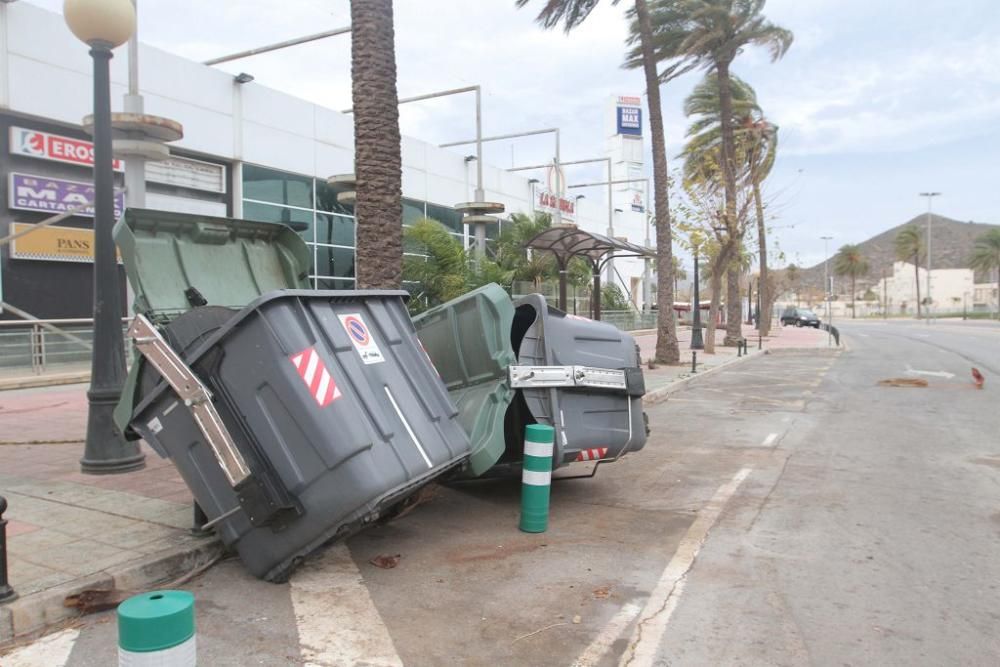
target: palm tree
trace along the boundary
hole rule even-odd
[[[658,313],[657,340],[655,360],[661,363],[678,363],[680,356],[673,306],[674,301],[672,233],[668,193],[668,170],[659,86],[662,80],[657,72],[653,41],[653,27],[648,0],[635,0],[629,14],[634,20],[632,42],[638,55],[629,59],[625,66],[643,69],[645,77],[652,147],[654,182],[654,200],[657,258],[656,263],[658,278],[657,291]],[[600,0],[543,0],[544,4],[536,20],[548,30],[560,24],[567,33],[581,24],[596,6]],[[521,8],[528,4],[530,0],[516,0],[516,7]],[[619,0],[610,0],[611,4],[618,4]]]
[[[899,260],[913,263],[915,271],[917,318],[921,318],[921,307],[919,265],[920,255],[925,251],[920,231],[914,224],[900,231],[895,238],[894,242],[896,255]]]
[[[731,79],[734,131],[740,183],[751,190],[756,214],[760,275],[764,290],[761,296],[762,311],[759,324],[762,335],[768,335],[771,324],[771,305],[773,298],[768,272],[765,216],[760,184],[771,173],[777,154],[777,128],[765,119],[756,98],[756,93],[748,83],[733,75]],[[685,100],[684,111],[687,116],[696,118],[688,130],[689,139],[684,150],[684,173],[687,180],[699,179],[718,185],[721,151],[721,111],[719,102],[717,74],[709,72]]]
[[[974,269],[989,272],[997,270],[998,295],[1000,295],[1000,229],[991,229],[980,236],[976,239],[969,265]],[[1000,319],[1000,298],[998,298],[997,313],[997,318]]]
[[[841,247],[834,259],[834,271],[837,276],[849,276],[851,280],[851,300],[852,318],[856,317],[855,303],[856,297],[856,279],[868,273],[870,267],[867,259],[862,252],[860,246],[856,244],[848,244]]]
[[[734,140],[732,91],[730,77],[730,65],[748,44],[770,49],[772,61],[780,59],[791,45],[794,36],[791,32],[768,21],[760,14],[767,0],[653,0],[651,8],[655,61],[674,61],[660,76],[663,82],[694,69],[706,69],[717,73],[720,114],[721,148],[721,163],[725,196],[725,223],[735,238],[738,221],[736,197],[737,184]],[[727,345],[735,345],[741,337],[738,275],[730,271],[727,289]],[[639,57],[649,60],[645,50],[633,48],[629,55],[629,64]],[[633,22],[633,43],[638,26]]]
[[[401,188],[401,143],[399,126],[392,0],[351,0],[352,48],[351,66],[355,145],[357,264],[357,288],[362,289],[398,289],[401,285],[403,256]]]

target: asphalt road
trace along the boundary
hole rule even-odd
[[[849,351],[784,352],[757,357],[706,377],[648,411],[655,436],[643,451],[601,469],[595,478],[557,482],[553,489],[551,529],[538,537],[517,532],[517,483],[492,483],[440,489],[413,513],[322,552],[283,586],[260,583],[247,576],[238,561],[226,561],[188,586],[197,596],[200,664],[433,665],[991,665],[1000,664],[1000,561],[996,557],[1000,543],[1000,327],[951,323],[840,323]],[[0,664],[105,665],[115,662],[114,615],[102,614],[13,656],[0,659]],[[879,379],[920,376],[930,383],[924,388],[882,387]],[[378,555],[402,556],[394,569],[379,569],[368,562]],[[974,390],[969,373],[973,364],[987,376],[985,390]]]

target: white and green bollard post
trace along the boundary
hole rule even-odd
[[[540,533],[547,531],[550,495],[552,461],[554,446],[554,429],[550,425],[532,424],[526,427],[522,479],[522,494],[520,530],[531,533]]]
[[[117,611],[119,643],[119,667],[196,667],[196,646],[194,596],[186,591],[165,590],[146,593],[131,597],[120,604]]]

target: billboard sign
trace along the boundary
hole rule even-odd
[[[48,178],[11,172],[8,191],[8,206],[12,209],[57,214],[66,212],[74,208],[83,206],[72,215],[86,217],[94,217],[93,203],[95,191],[92,183],[73,181],[64,179]],[[114,219],[121,217],[125,207],[124,192],[116,192],[114,198]]]
[[[575,203],[572,201],[545,190],[540,190],[538,194],[536,205],[537,209],[547,213],[554,214],[558,212],[564,222],[575,218]]]
[[[88,167],[93,167],[93,144],[88,141],[15,126],[10,126],[10,154]],[[222,194],[226,193],[226,166],[178,156],[171,156],[163,161],[151,161],[146,163],[146,181]],[[116,171],[124,171],[124,161],[114,158],[113,167]]]
[[[642,132],[641,115],[641,107],[637,106],[624,106],[619,103],[617,107],[617,133],[623,135],[641,136]]]
[[[92,167],[94,158],[94,148],[91,142],[15,126],[10,126],[10,153],[12,154],[83,166]],[[118,171],[123,170],[124,166],[121,160],[115,159],[113,163],[114,169]]]
[[[93,247],[94,237],[93,230],[64,227],[55,225],[34,229],[35,225],[23,223],[12,223],[10,230],[13,235],[30,230],[27,234],[10,241],[10,255],[12,259],[21,259],[41,261],[93,262]]]
[[[643,213],[645,209],[643,201],[642,194],[638,192],[635,192],[631,204],[631,208],[633,212]]]

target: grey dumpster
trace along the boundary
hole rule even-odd
[[[303,242],[285,226],[130,209],[115,230],[139,309],[129,333],[144,358],[134,369],[118,412],[120,426],[171,459],[224,542],[233,545],[250,571],[258,577],[282,581],[302,557],[324,542],[364,526],[394,508],[427,481],[466,465],[470,442],[458,420],[458,412],[420,346],[405,308],[404,291],[319,291],[298,289],[309,269]]]
[[[523,457],[524,426],[537,422],[557,429],[553,468],[576,462],[611,461],[645,446],[647,431],[641,396],[646,392],[635,339],[611,325],[567,314],[547,304],[542,295],[530,295],[513,302],[499,285],[488,285],[413,318],[419,336],[460,412],[460,419],[480,456],[472,458],[467,473],[472,476],[518,466]]]

